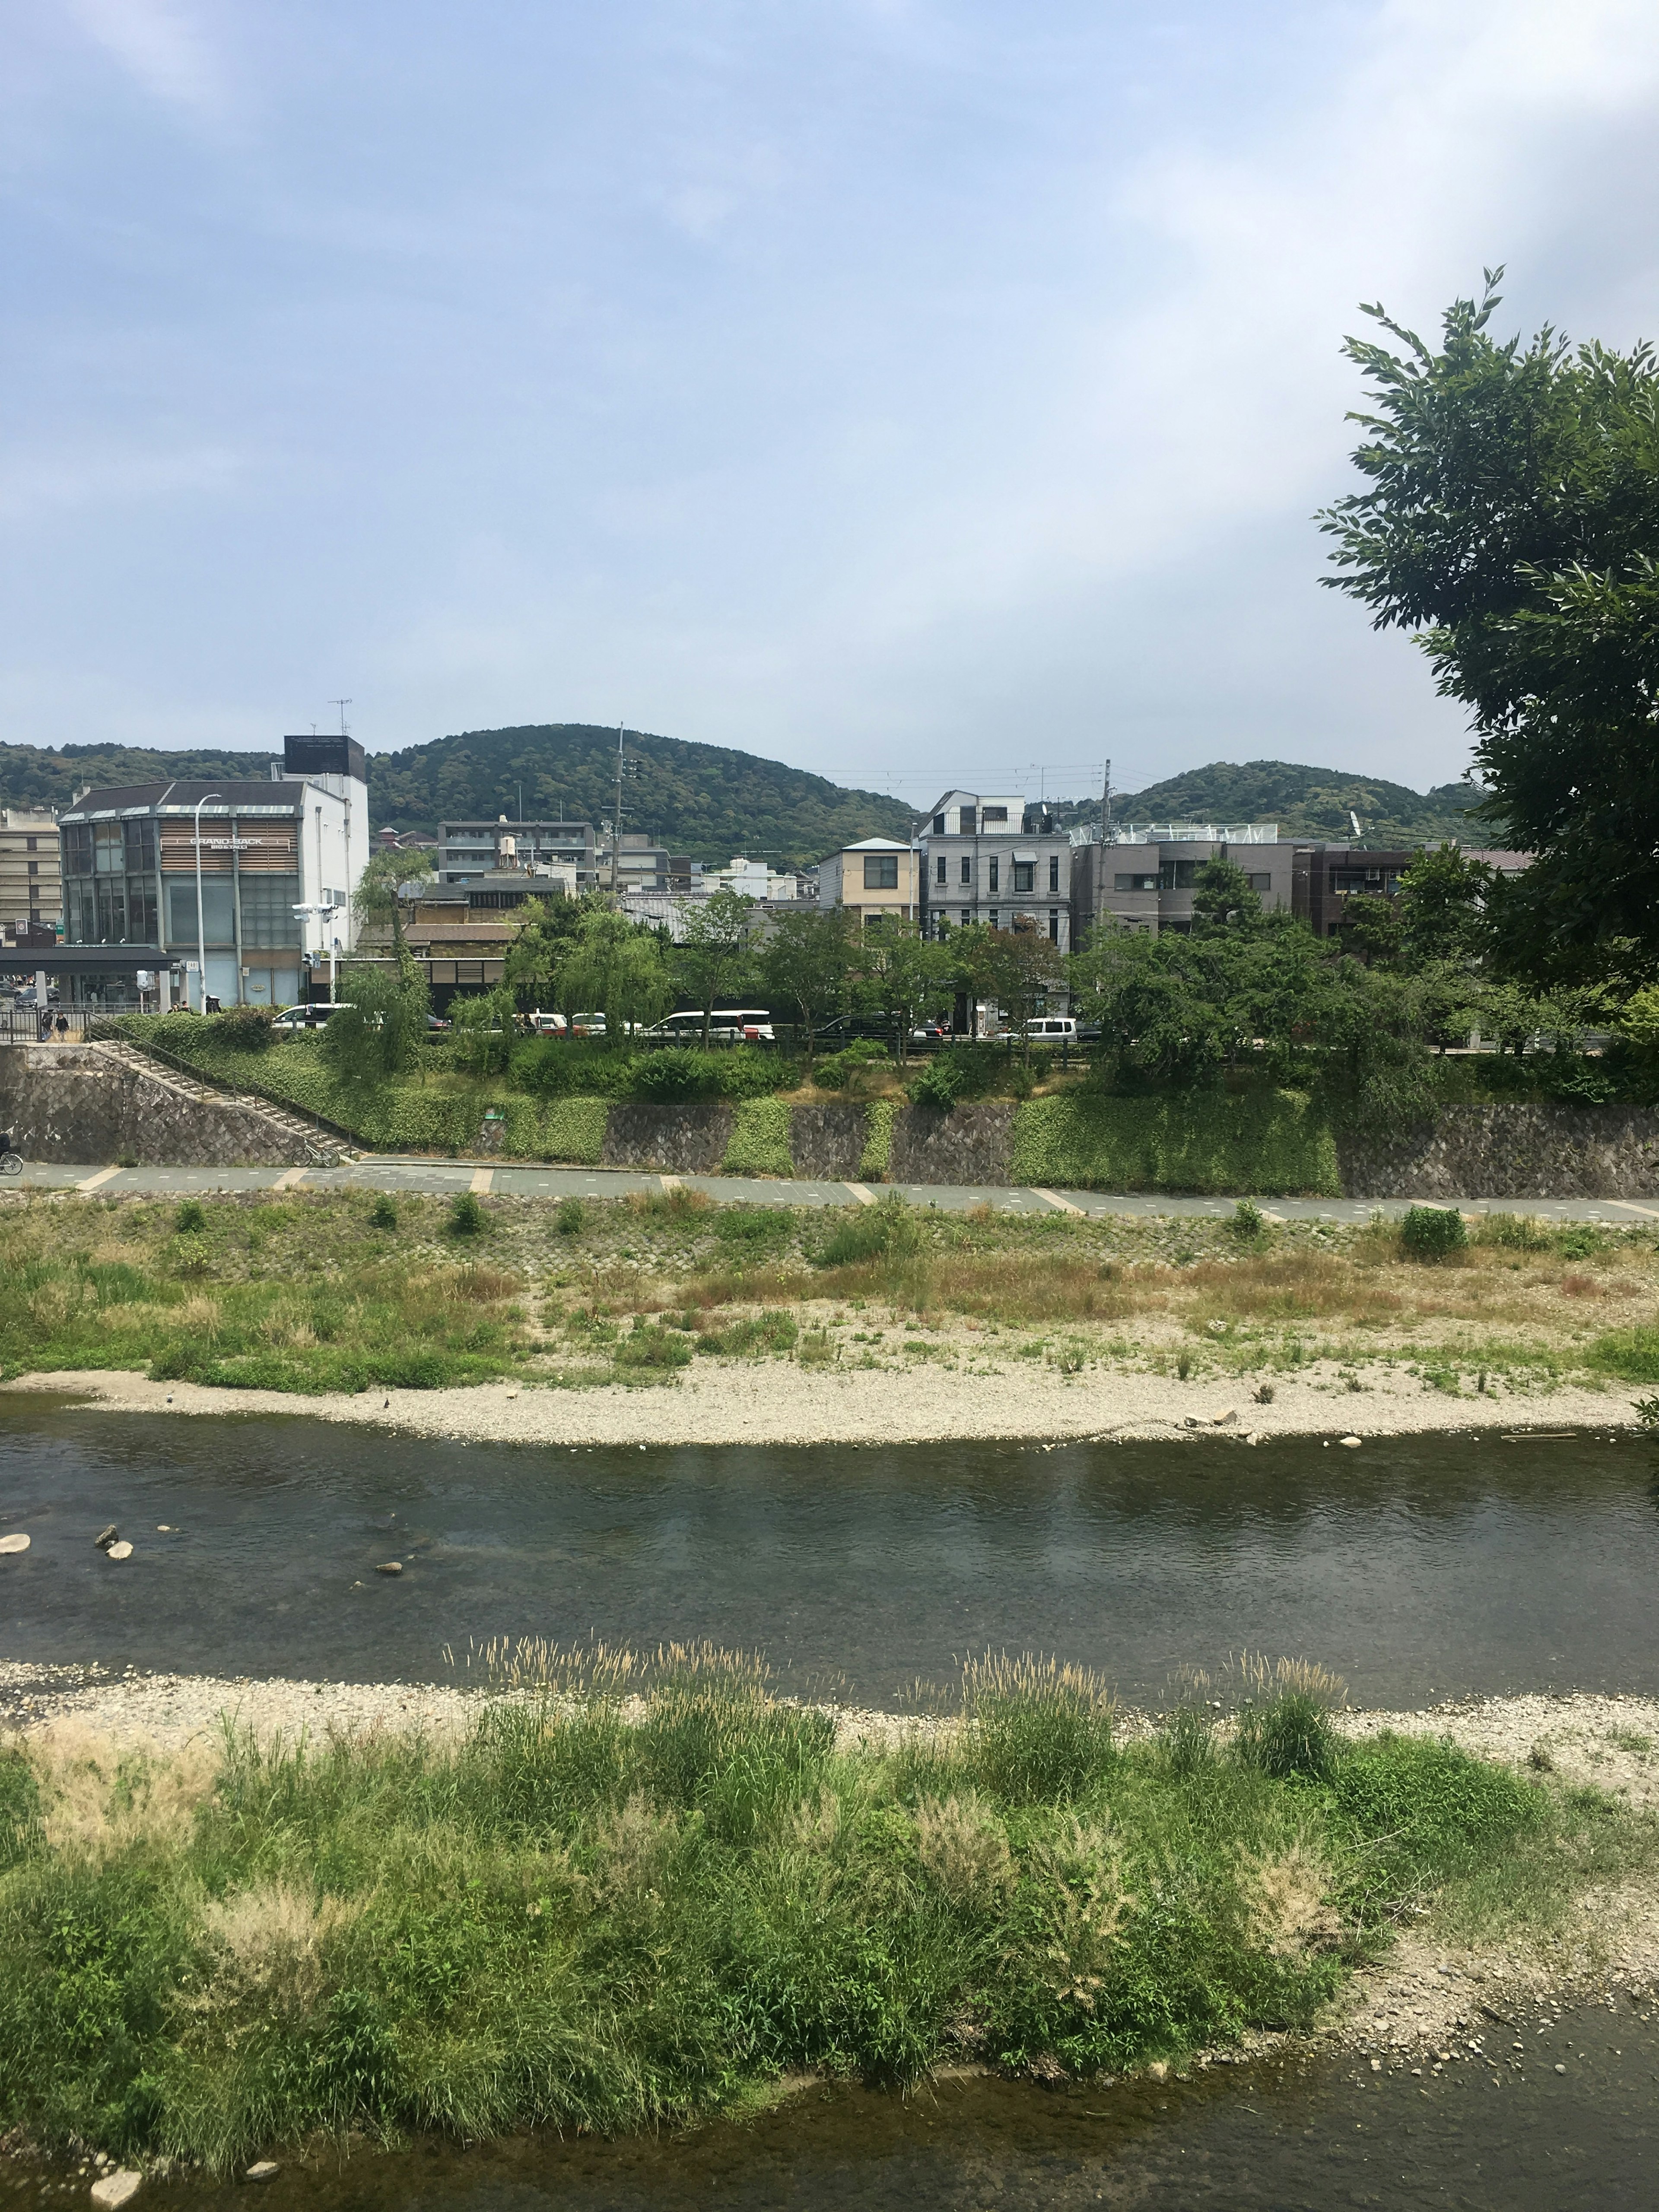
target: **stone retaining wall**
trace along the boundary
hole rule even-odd
[[[27,1158],[50,1164],[103,1165],[127,1161],[143,1165],[225,1166],[287,1166],[304,1164],[308,1154],[304,1133],[285,1131],[259,1109],[211,1094],[192,1097],[160,1072],[154,1079],[93,1045],[0,1045],[0,1127],[10,1127],[15,1146]]]
[[[677,1105],[620,1104],[610,1109],[601,1160],[607,1166],[647,1168],[671,1173],[712,1174],[720,1171],[731,1135],[735,1114],[729,1103]]]
[[[1337,1137],[1343,1190],[1352,1196],[1447,1200],[1454,1198],[1659,1198],[1659,1113],[1651,1109],[1574,1107],[1559,1103],[1516,1102],[1446,1107],[1433,1124],[1391,1141]]]

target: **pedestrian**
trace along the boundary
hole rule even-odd
[[[51,1042],[52,1038],[52,1018],[48,1010],[43,1009],[38,1016],[38,1041],[42,1043]]]
[[[66,1012],[60,1010],[56,1020],[55,1026],[58,1043],[61,1044],[66,1040],[70,1026]]]

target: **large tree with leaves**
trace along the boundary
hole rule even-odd
[[[1365,434],[1353,457],[1368,485],[1323,512],[1340,574],[1324,580],[1371,608],[1376,625],[1418,630],[1443,692],[1470,708],[1486,817],[1537,860],[1504,888],[1496,918],[1512,963],[1541,974],[1659,966],[1659,361],[1645,343],[1624,356],[1595,343],[1572,348],[1547,325],[1528,343],[1490,335],[1502,270],[1488,272],[1483,297],[1453,302],[1437,350],[1374,306],[1364,309],[1395,343],[1351,337],[1344,349],[1369,381],[1374,410],[1354,416]]]

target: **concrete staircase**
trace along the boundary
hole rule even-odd
[[[253,1129],[266,1128],[281,1151],[294,1153],[300,1164],[319,1168],[336,1168],[356,1155],[352,1146],[341,1133],[316,1126],[295,1109],[216,1081],[175,1060],[120,1038],[90,1041],[81,1049],[94,1053],[189,1104],[234,1105]]]

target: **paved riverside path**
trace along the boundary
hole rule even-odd
[[[1056,1212],[1089,1217],[1226,1218],[1233,1211],[1233,1198],[933,1184],[862,1185],[842,1181],[661,1174],[652,1171],[380,1156],[360,1158],[335,1168],[63,1166],[28,1164],[20,1179],[0,1186],[114,1196],[165,1196],[257,1191],[360,1189],[445,1196],[465,1191],[501,1196],[616,1198],[684,1186],[721,1202],[825,1207],[868,1202],[895,1191],[910,1203],[959,1212],[985,1205],[1000,1211],[1042,1215]],[[1659,1201],[1512,1197],[1458,1200],[1463,1211],[1478,1214],[1523,1212],[1557,1220],[1600,1220],[1613,1226],[1659,1219]],[[1397,1218],[1415,1200],[1267,1198],[1258,1200],[1268,1218],[1362,1223],[1376,1211]]]

